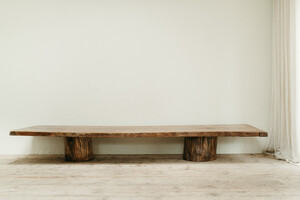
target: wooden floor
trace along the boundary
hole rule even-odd
[[[279,199],[300,199],[300,167],[280,161],[264,155],[218,155],[217,160],[203,163],[196,163],[182,160],[181,155],[115,156],[99,156],[93,161],[82,163],[68,163],[64,161],[62,156],[1,156],[0,157],[0,200],[20,199],[24,200],[45,199],[65,200],[124,199],[183,199],[187,200],[194,199],[266,199],[270,200]]]

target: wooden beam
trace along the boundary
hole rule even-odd
[[[10,135],[35,136],[65,137],[113,137],[111,138],[120,137],[230,137],[234,136],[243,137],[266,137],[267,133],[266,132],[249,125],[245,124],[239,125],[192,125],[170,126],[36,126],[15,130],[10,132]]]
[[[65,160],[74,162],[87,161],[94,159],[92,147],[92,140],[91,138],[77,137],[66,137],[65,140]]]
[[[217,137],[186,137],[184,140],[184,148],[183,159],[186,160],[190,161],[199,162],[215,160],[216,158],[217,141]]]

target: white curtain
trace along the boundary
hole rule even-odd
[[[300,40],[300,36],[298,36],[298,25],[299,20],[297,20],[299,3],[300,0],[273,0],[273,47],[272,82],[272,91],[271,114],[269,136],[266,152],[272,152],[279,159],[283,159],[292,162],[300,162],[300,153],[299,149],[300,143],[299,139],[300,134],[299,117],[298,111],[300,106],[300,99],[298,96],[300,90],[299,71],[297,66],[298,62],[297,58],[298,52],[298,45],[296,45],[296,41]]]

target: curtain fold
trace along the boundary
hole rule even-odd
[[[270,125],[268,142],[265,150],[274,154],[279,159],[283,159],[292,162],[300,162],[299,150],[299,138],[298,134],[299,130],[297,121],[299,119],[297,111],[298,104],[297,99],[297,88],[298,77],[296,71],[296,35],[295,0],[273,0],[273,35],[272,39],[273,49],[272,55],[273,59],[272,66],[272,93]]]

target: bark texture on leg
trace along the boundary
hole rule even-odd
[[[218,137],[185,137],[184,142],[184,148],[183,159],[186,160],[190,161],[199,162],[215,160],[216,158],[217,138]]]
[[[91,138],[83,137],[66,137],[65,140],[65,160],[68,161],[76,162],[92,160],[94,158],[93,154],[92,145],[92,140]]]

